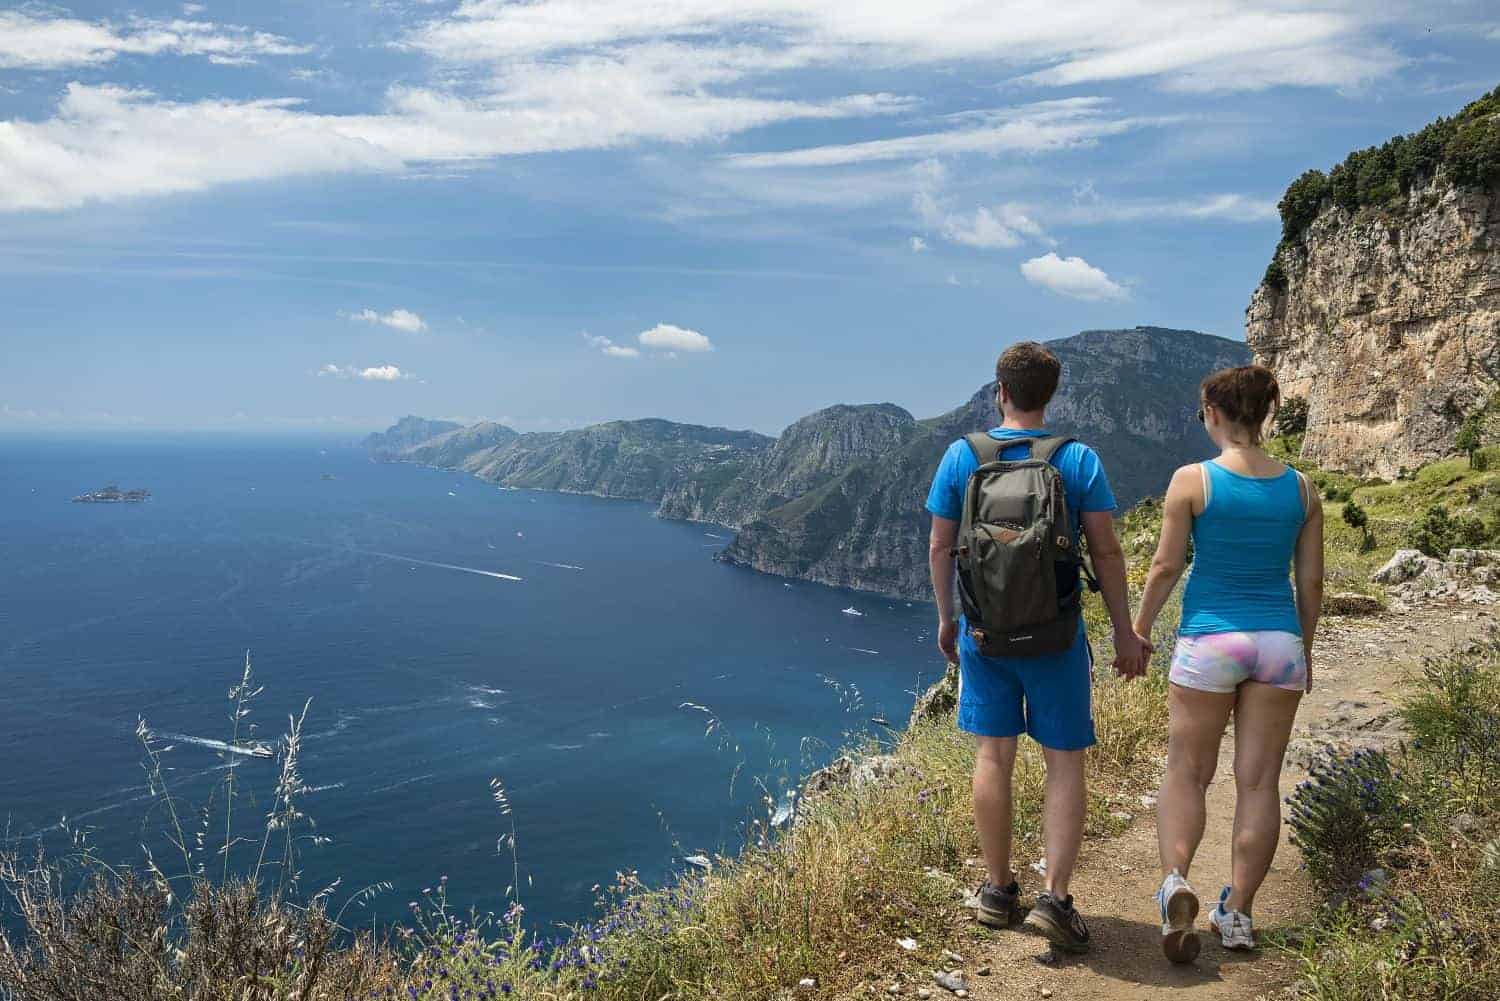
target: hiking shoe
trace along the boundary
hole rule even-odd
[[[1083,953],[1088,951],[1090,942],[1088,929],[1083,919],[1073,905],[1073,897],[1069,895],[1061,901],[1046,891],[1038,895],[1035,906],[1029,912],[1025,920],[1025,926],[1044,936],[1054,948],[1071,953]]]
[[[1162,947],[1165,955],[1172,963],[1191,963],[1199,954],[1201,943],[1194,927],[1200,904],[1196,895],[1187,881],[1174,869],[1164,880],[1156,895],[1161,917]]]
[[[990,882],[985,882],[978,891],[978,911],[977,920],[983,925],[993,928],[1008,928],[1019,916],[1019,886],[1013,879],[1010,884],[1003,888],[997,888]]]
[[[1228,910],[1224,908],[1231,891],[1231,886],[1225,886],[1222,890],[1218,906],[1210,913],[1209,920],[1210,925],[1220,936],[1223,947],[1232,950],[1251,950],[1255,948],[1255,943],[1251,916],[1238,911]]]

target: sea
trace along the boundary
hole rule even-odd
[[[589,920],[618,872],[658,885],[740,847],[782,810],[800,779],[852,741],[891,742],[918,690],[941,673],[928,606],[791,581],[716,562],[730,529],[657,519],[650,504],[497,487],[462,474],[370,460],[350,437],[127,434],[89,436],[0,435],[0,822],[6,847],[67,857],[82,844],[102,860],[143,865],[147,850],[166,873],[222,872],[227,779],[236,787],[229,871],[246,873],[255,863],[280,761],[227,751],[236,707],[229,697],[249,657],[255,690],[240,739],[277,748],[293,717],[305,713],[299,759],[298,886],[306,896],[326,888],[348,924],[389,924],[443,891],[454,910],[500,911],[519,899],[533,929]],[[73,504],[72,497],[110,484],[151,490],[142,504]],[[152,795],[141,725],[158,751],[167,796]],[[186,860],[168,839],[178,825],[192,850]]]

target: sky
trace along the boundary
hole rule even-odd
[[[547,430],[649,415],[774,433],[799,416],[837,402],[894,402],[924,417],[955,407],[986,379],[998,351],[1013,341],[1149,323],[1243,338],[1243,311],[1279,236],[1275,202],[1294,176],[1451,112],[1500,83],[1500,0],[1412,3],[1275,0],[979,0],[267,0],[189,3],[0,3],[0,431],[125,429],[368,430],[408,413]]]

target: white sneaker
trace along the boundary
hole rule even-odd
[[[1173,963],[1190,963],[1198,956],[1201,944],[1193,925],[1199,910],[1198,898],[1185,879],[1175,870],[1166,877],[1156,895],[1160,910],[1162,925],[1162,945],[1165,956]]]
[[[1255,948],[1255,943],[1251,917],[1238,911],[1225,909],[1225,904],[1232,888],[1226,885],[1222,890],[1219,903],[1209,916],[1209,924],[1220,936],[1223,947],[1232,950],[1251,950]]]

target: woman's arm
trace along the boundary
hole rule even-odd
[[[1159,613],[1185,570],[1188,544],[1193,518],[1201,506],[1203,474],[1196,464],[1179,468],[1170,482],[1164,503],[1163,521],[1159,542],[1147,579],[1135,622],[1135,632],[1148,640]]]
[[[1294,555],[1294,575],[1297,610],[1307,662],[1307,691],[1312,690],[1312,651],[1315,633],[1322,607],[1324,580],[1324,517],[1321,499],[1316,490],[1309,490],[1307,515],[1300,533]]]

